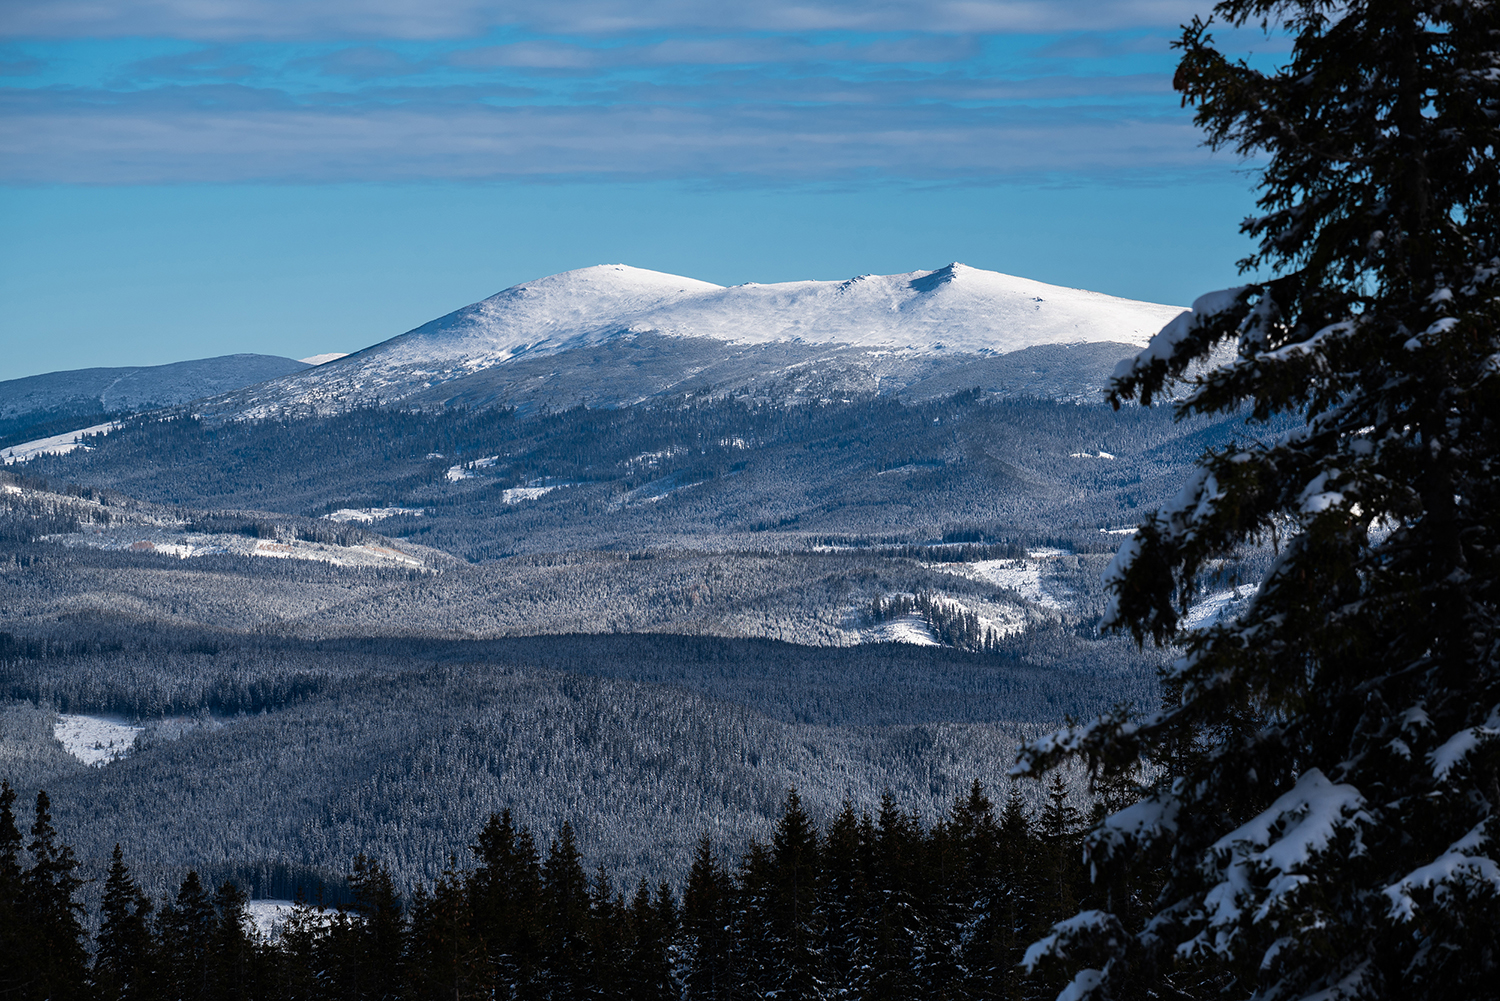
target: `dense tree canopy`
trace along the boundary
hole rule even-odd
[[[1208,451],[1175,503],[1143,524],[1110,569],[1114,625],[1184,649],[1165,679],[1176,700],[1141,720],[1124,711],[1044,740],[1024,753],[1019,770],[1039,771],[1064,756],[1082,753],[1104,777],[1147,763],[1155,779],[1147,798],[1096,825],[1085,852],[1099,873],[1094,899],[1034,948],[1031,960],[1072,964],[1072,997],[1123,997],[1141,982],[1198,975],[1258,998],[1489,998],[1500,980],[1500,820],[1500,490],[1500,163],[1500,5],[1482,0],[1374,0],[1342,4],[1297,0],[1224,0],[1214,18],[1237,28],[1258,24],[1295,42],[1283,65],[1267,72],[1223,56],[1202,20],[1185,28],[1176,85],[1213,144],[1259,158],[1261,215],[1243,225],[1259,246],[1242,266],[1265,279],[1204,297],[1115,375],[1112,400],[1150,403],[1177,389],[1179,414],[1250,412],[1255,420],[1298,418],[1294,431]],[[1182,616],[1217,559],[1255,544],[1276,546],[1278,557],[1241,615],[1185,631]],[[1111,868],[1145,858],[1166,866],[1163,888],[1143,905],[1109,889]],[[1213,349],[1227,342],[1233,357],[1209,366]]]
[[[10,786],[0,781],[0,918],[6,951],[0,954],[0,990],[19,1001],[166,1001],[256,999],[283,1001],[515,998],[537,1001],[727,1001],[771,997],[792,1001],[844,997],[889,999],[984,998],[1037,1001],[1057,992],[1053,971],[1023,977],[1017,966],[1026,942],[1048,925],[1083,887],[1075,858],[1079,825],[1060,785],[1042,817],[1029,818],[1014,788],[1000,816],[978,782],[930,825],[886,795],[873,815],[848,803],[823,827],[810,817],[795,791],[789,792],[770,840],[753,842],[737,861],[720,857],[711,838],[702,839],[681,897],[666,883],[622,892],[602,866],[589,878],[573,827],[565,821],[546,849],[507,811],[489,818],[463,860],[452,855],[441,877],[402,900],[386,867],[362,854],[354,858],[348,882],[354,899],[340,909],[308,905],[304,894],[271,935],[252,930],[245,896],[232,881],[212,891],[195,870],[155,909],[117,846],[108,871],[89,963],[75,880],[57,880],[57,860],[71,858],[71,849],[49,832],[23,856]],[[38,825],[46,826],[47,798],[38,796]],[[48,913],[73,917],[51,924],[39,919]],[[51,880],[44,896],[26,889]]]

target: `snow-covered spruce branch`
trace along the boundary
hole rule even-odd
[[[1221,22],[1279,24],[1294,40],[1282,65],[1266,72],[1222,56],[1200,19],[1184,31],[1177,84],[1213,145],[1263,156],[1258,215],[1242,227],[1261,244],[1243,266],[1271,277],[1201,299],[1115,375],[1110,400],[1150,404],[1183,383],[1177,414],[1247,413],[1246,441],[1207,450],[1178,498],[1141,525],[1107,570],[1111,625],[1183,650],[1163,672],[1164,706],[1143,720],[1122,711],[1035,742],[1022,753],[1017,774],[1034,775],[1078,757],[1102,780],[1142,763],[1160,770],[1141,799],[1099,820],[1083,845],[1094,888],[1031,957],[1072,968],[1069,1001],[1196,989],[1269,998],[1487,998],[1500,978],[1500,875],[1493,820],[1500,805],[1500,439],[1500,127],[1500,4],[1367,2],[1335,8],[1299,0],[1224,0],[1214,10]],[[1247,604],[1201,629],[1181,628],[1204,572],[1239,547],[1271,543],[1279,551]]]

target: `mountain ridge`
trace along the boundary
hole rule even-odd
[[[732,390],[790,378],[802,387],[823,363],[848,377],[813,378],[820,392],[894,392],[933,377],[934,360],[961,357],[964,363],[1039,348],[1086,344],[1118,345],[1113,361],[1139,347],[1184,309],[1051,285],[954,263],[938,269],[883,276],[863,275],[841,281],[806,281],[726,286],[620,264],[592,266],[524,282],[362,350],[263,386],[222,395],[192,408],[202,416],[260,418],[295,413],[335,413],[351,407],[403,403],[439,406],[459,397],[502,403],[535,396],[529,387],[500,370],[526,360],[543,366],[527,378],[544,380],[555,374],[542,360],[596,350],[634,339],[651,344],[651,385],[614,390],[595,372],[586,391],[560,387],[555,398],[604,406],[626,405],[670,392]],[[722,356],[737,355],[745,362],[709,384],[691,378],[714,365],[704,357],[716,348]],[[483,374],[484,389],[444,387]],[[557,361],[557,371],[579,368],[578,356]],[[1087,381],[1091,392],[1108,375],[1091,372]]]
[[[0,381],[0,442],[18,441],[28,436],[41,437],[46,431],[70,431],[106,415],[120,415],[182,404],[201,397],[223,393],[308,369],[307,364],[293,359],[253,353],[241,353],[151,366],[99,367],[59,371]]]

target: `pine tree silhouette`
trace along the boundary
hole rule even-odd
[[[61,1000],[84,996],[87,972],[81,917],[84,907],[74,896],[84,883],[77,875],[78,863],[70,846],[60,842],[50,814],[50,801],[45,790],[37,794],[34,820],[27,849],[31,856],[31,865],[21,876],[21,923],[30,927],[30,948],[23,947],[22,953],[32,979],[29,985],[23,985],[22,996]]]
[[[97,997],[110,1001],[144,1001],[154,990],[154,944],[151,918],[153,903],[137,884],[124,860],[121,846],[117,843],[114,848],[100,911],[100,926],[96,942],[92,980]]]

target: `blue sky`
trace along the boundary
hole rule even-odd
[[[1233,281],[1252,179],[1232,156],[1208,153],[1170,87],[1175,27],[1207,6],[1181,2],[780,0],[736,5],[685,0],[591,0],[534,4],[463,0],[111,0],[10,0],[0,39],[0,379],[87,365],[151,364],[242,350],[299,356],[366,346],[519,281],[574,267],[618,261],[730,284],[935,268],[952,261],[1138,298],[1177,302]]]

